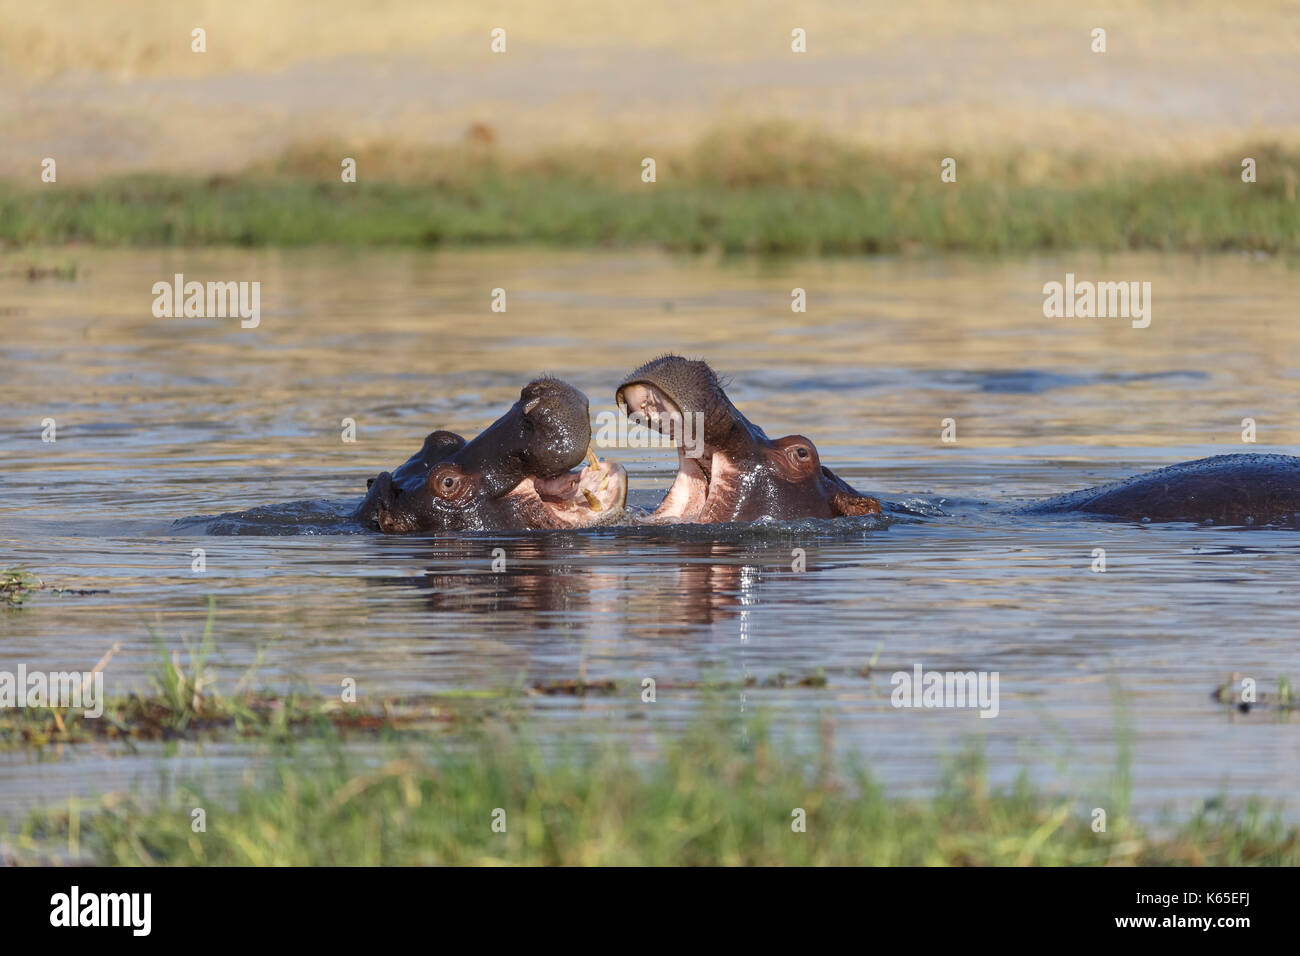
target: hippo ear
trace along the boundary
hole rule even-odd
[[[434,461],[440,460],[453,454],[465,445],[467,441],[463,436],[447,430],[439,430],[431,433],[427,436],[424,445],[424,450],[432,454]]]
[[[450,431],[440,430],[431,433],[427,436],[420,450],[407,461],[392,472],[392,479],[395,484],[402,486],[409,480],[418,476],[421,481],[432,466],[451,457],[466,445],[466,440],[461,436]]]
[[[846,516],[857,516],[882,513],[879,500],[871,497],[840,491],[834,493],[831,497],[831,505],[837,515]]]
[[[421,468],[428,468],[435,464],[451,457],[467,444],[466,439],[458,434],[443,429],[429,433],[420,452],[411,460],[418,463]]]

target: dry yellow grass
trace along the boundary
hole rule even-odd
[[[1292,0],[1265,0],[1229,5],[1211,0],[1152,2],[1117,0],[1081,5],[1067,2],[1002,2],[970,4],[949,0],[911,0],[907,3],[828,0],[794,7],[779,0],[665,0],[652,4],[631,4],[605,0],[469,0],[432,3],[421,0],[134,0],[119,5],[95,0],[60,0],[57,9],[25,0],[0,0],[0,62],[28,76],[48,76],[63,70],[90,70],[122,75],[203,75],[235,70],[272,70],[310,59],[437,50],[474,61],[486,52],[488,31],[497,25],[508,29],[517,48],[540,44],[586,47],[627,46],[671,49],[709,59],[747,60],[768,52],[785,54],[793,26],[809,31],[811,54],[871,53],[921,36],[939,44],[961,37],[1034,38],[1049,52],[1056,32],[1107,27],[1115,38],[1113,52],[1173,63],[1193,61],[1207,64],[1293,54],[1300,42],[1300,5]],[[188,49],[191,28],[205,27],[218,56],[196,57]]]
[[[972,156],[1016,151],[1204,159],[1242,141],[1300,143],[1300,1],[1266,0],[1226,6],[1216,2],[998,2],[827,0],[794,7],[776,0],[671,0],[645,5],[599,0],[373,0],[364,4],[341,0],[63,0],[56,6],[0,0],[0,118],[7,145],[0,153],[0,177],[29,175],[33,159],[63,150],[70,178],[141,169],[193,172],[231,171],[278,155],[297,142],[323,141],[424,146],[456,142],[475,122],[492,126],[502,149],[530,153],[561,146],[636,144],[647,151],[682,148],[716,127],[779,120],[890,152]],[[508,54],[489,52],[489,31],[498,25],[508,30]],[[790,31],[797,26],[808,31],[808,54],[790,53]],[[1107,29],[1108,52],[1091,53],[1090,30]],[[190,52],[190,30],[207,30],[207,53]]]

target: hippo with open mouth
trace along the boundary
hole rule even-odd
[[[730,402],[713,370],[705,363],[667,354],[638,368],[618,386],[615,402],[637,421],[677,439],[679,469],[672,487],[648,521],[709,523],[753,521],[762,518],[781,520],[876,514],[882,510],[878,499],[860,494],[821,463],[812,441],[798,434],[771,440]]]
[[[385,472],[368,482],[368,493],[352,517],[357,521],[390,534],[437,531],[475,531],[580,528],[616,522],[623,513],[627,491],[626,473],[618,463],[599,461],[592,451],[588,400],[581,391],[555,378],[540,378],[522,388],[518,402],[471,442],[450,431],[435,431],[427,437],[420,451],[393,472]],[[572,470],[586,460],[586,465],[577,471]]]
[[[706,363],[666,354],[636,369],[617,387],[616,402],[633,420],[676,439],[680,467],[673,484],[647,522],[737,522],[763,519],[787,520],[881,513],[880,499],[859,493],[822,464],[812,441],[797,435],[771,440],[730,402],[717,376]],[[1279,522],[1293,525],[1300,510],[1300,457],[1266,454],[1229,454],[1178,464],[1107,485],[1072,492],[1018,509],[1018,513],[1039,515],[1077,513],[1131,520],[1172,521],[1209,521],[1238,524]]]

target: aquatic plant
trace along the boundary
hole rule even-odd
[[[20,608],[33,591],[39,590],[44,586],[42,580],[19,568],[11,568],[0,572],[0,600],[6,608],[15,609]]]

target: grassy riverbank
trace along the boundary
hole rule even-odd
[[[1043,795],[1026,786],[989,793],[978,760],[955,764],[945,785],[929,800],[906,800],[887,796],[866,773],[780,743],[759,729],[744,739],[733,721],[698,726],[653,758],[636,759],[615,745],[574,746],[548,755],[516,735],[484,733],[448,746],[405,748],[377,767],[330,751],[287,759],[260,784],[246,784],[230,802],[182,788],[159,805],[114,796],[93,807],[47,810],[28,818],[8,840],[10,860],[35,863],[51,852],[102,864],[257,865],[398,864],[1117,865],[1295,864],[1300,861],[1300,833],[1255,810],[1208,809],[1159,836],[1126,820],[1121,795],[1110,803],[1106,833],[1093,832],[1087,802]],[[193,810],[205,809],[206,830],[194,832]]]
[[[555,153],[525,157],[500,154],[490,142],[424,151],[322,145],[294,150],[279,161],[232,176],[196,178],[136,175],[81,184],[0,185],[0,242],[11,247],[88,243],[104,246],[303,245],[307,244],[461,246],[485,243],[533,243],[573,247],[653,245],[672,250],[817,254],[953,251],[1000,254],[1069,249],[1300,252],[1300,207],[1295,198],[1300,175],[1300,153],[1266,146],[1245,147],[1218,161],[1185,167],[1033,153],[958,161],[956,183],[940,182],[940,156],[891,156],[777,125],[715,133],[692,149],[658,158],[657,182],[641,182],[641,152],[622,150]],[[357,160],[358,182],[340,182],[340,160],[346,156]],[[1258,161],[1258,183],[1241,182],[1241,156]]]
[[[0,710],[0,746],[44,760],[125,758],[152,742],[159,766],[158,787],[108,793],[93,801],[58,801],[22,818],[0,822],[0,862],[36,864],[63,861],[116,865],[564,864],[663,865],[1216,865],[1300,863],[1300,830],[1257,805],[1211,799],[1202,810],[1151,831],[1130,819],[1131,755],[1124,709],[1117,711],[1117,764],[1109,780],[1055,794],[1021,781],[1009,789],[991,789],[983,760],[974,750],[957,757],[924,799],[887,794],[865,766],[835,749],[833,722],[823,721],[812,745],[772,732],[761,717],[741,718],[734,710],[735,685],[699,685],[704,705],[687,728],[628,737],[608,725],[573,731],[560,740],[538,737],[529,721],[529,695],[622,693],[639,701],[639,685],[578,680],[412,698],[378,697],[351,702],[313,690],[279,692],[258,684],[255,667],[224,692],[213,667],[215,609],[211,606],[202,637],[173,651],[160,640],[147,691],[101,700],[103,716],[88,719],[73,708],[26,706]],[[247,758],[238,778],[201,782],[163,770],[177,754],[191,764],[209,743],[220,744],[226,762],[238,746]],[[818,674],[797,680],[783,676],[745,686],[795,688],[808,693],[814,710],[829,681]],[[1260,706],[1289,718],[1290,683],[1279,680],[1278,695],[1261,695]],[[45,589],[40,581],[13,568],[3,576],[35,595]],[[1214,694],[1225,708],[1234,706],[1230,682]],[[1097,807],[1105,811],[1105,830],[1093,830]],[[93,669],[110,669],[116,644]]]

